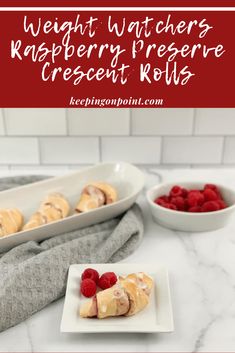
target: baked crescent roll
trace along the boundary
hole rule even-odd
[[[149,298],[153,284],[152,278],[142,273],[138,274],[130,274],[131,277],[121,278],[119,280],[114,286],[110,288],[97,293],[91,300],[86,302],[81,306],[80,311],[80,316],[85,318],[96,317],[102,319],[107,317],[122,316],[130,316],[135,314],[141,311],[147,306],[149,302]],[[139,278],[139,274],[141,279],[140,283],[138,282]],[[146,291],[146,287],[148,290]]]
[[[108,317],[125,315],[129,310],[130,304],[128,294],[120,284],[119,282],[112,287],[108,289],[98,292],[91,300],[84,303],[81,307],[80,312],[80,316],[85,318],[88,317],[96,317],[102,319]]]
[[[17,209],[0,209],[0,237],[6,236],[17,232],[22,229],[23,221],[23,216],[21,212]]]
[[[127,292],[124,289],[118,282],[117,284],[110,288],[106,290],[99,292],[96,297],[97,305],[97,317],[100,319],[107,317],[125,315],[129,309],[130,304]]]
[[[152,278],[141,272],[140,273],[128,275],[125,279],[120,279],[121,284],[123,287],[127,292],[129,296],[130,302],[130,308],[126,316],[130,316],[135,314],[140,311],[146,307],[149,301],[149,295],[150,295],[153,284],[153,282]]]
[[[76,211],[79,212],[85,212],[99,207],[105,204],[105,196],[103,192],[101,190],[94,186],[89,184],[83,189],[79,202],[76,207]]]
[[[28,222],[27,222],[23,228],[23,230],[26,230],[35,228],[44,224],[50,223],[57,220],[65,218],[69,213],[70,209],[69,203],[68,202],[64,197],[64,196],[59,193],[54,193],[47,196],[40,206],[38,211],[32,215]]]
[[[102,191],[105,195],[105,204],[109,204],[113,203],[117,201],[117,192],[110,184],[98,182],[95,182],[90,184]]]
[[[123,280],[124,280],[136,283],[138,287],[139,287],[148,295],[150,294],[153,286],[153,279],[149,276],[146,274],[142,272],[138,272],[140,273],[136,273],[130,274],[124,278],[122,277],[120,277],[121,282]]]
[[[105,183],[89,183],[83,190],[80,199],[76,207],[76,211],[79,213],[84,212],[86,212],[93,209],[98,208],[104,205],[112,203],[116,201],[117,201],[117,193],[115,189],[110,185]]]

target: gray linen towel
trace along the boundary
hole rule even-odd
[[[50,303],[64,295],[66,285],[68,269],[71,264],[78,263],[96,263],[117,262],[131,254],[139,245],[143,236],[143,220],[141,211],[138,205],[135,205],[120,217],[89,227],[79,230],[56,236],[39,243],[32,241],[23,244],[16,247],[4,254],[0,254],[0,332],[26,319],[34,313],[40,310]],[[15,186],[21,182],[14,183],[15,180],[4,180],[5,185]],[[24,183],[31,182],[36,179],[28,178],[24,179]],[[0,184],[4,190],[3,184],[0,179]]]

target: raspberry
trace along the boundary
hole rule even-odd
[[[114,272],[105,272],[100,278],[98,284],[101,289],[106,289],[112,287],[117,281],[117,277]]]
[[[217,192],[218,190],[217,186],[213,184],[205,184],[204,189],[204,190],[209,189],[213,190],[213,191]]]
[[[169,202],[170,198],[168,197],[170,196],[164,195],[160,197],[159,198],[159,199],[165,202]]]
[[[154,201],[154,202],[160,206],[165,207],[166,207],[167,204],[168,203],[161,198],[159,198]]]
[[[171,204],[174,204],[178,210],[183,211],[185,210],[185,201],[183,197],[179,196],[177,197],[175,197],[171,199]]]
[[[208,190],[207,189],[214,191],[217,195],[219,199],[222,199],[220,192],[217,186],[213,184],[206,184],[204,188],[204,190]]]
[[[209,201],[205,202],[202,206],[202,212],[210,212],[217,211],[219,210],[219,206],[217,202],[215,201]]]
[[[218,200],[216,201],[219,206],[220,211],[221,210],[228,207],[226,203],[222,200]]]
[[[188,194],[188,190],[184,188],[182,188],[182,197],[185,198],[186,198]]]
[[[204,190],[203,194],[206,201],[214,201],[218,199],[218,196],[216,192],[211,189],[208,188]]]
[[[167,206],[167,208],[173,210],[177,210],[177,206],[171,203],[170,202]]]
[[[98,284],[99,278],[99,274],[96,270],[91,268],[87,268],[82,274],[82,280],[86,279],[87,278],[91,279],[92,280],[97,284]]]
[[[175,187],[174,185],[170,191],[170,196],[173,197],[181,196],[182,194],[182,188],[179,186],[175,185]]]
[[[200,206],[204,203],[205,199],[204,200],[204,195],[198,190],[191,190],[188,195],[188,199],[187,199],[189,207]]]
[[[201,212],[202,210],[200,206],[192,206],[194,207],[190,207],[188,210],[188,212],[192,212],[197,213]]]
[[[82,279],[80,290],[82,294],[86,297],[91,297],[95,295],[96,293],[96,283],[91,279],[87,278],[83,280]]]

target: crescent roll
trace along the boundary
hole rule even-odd
[[[98,208],[104,205],[110,204],[117,201],[117,193],[115,189],[110,185],[106,183],[91,183],[87,185],[86,185],[84,189],[82,191],[80,199],[76,207],[76,211],[79,213],[84,212],[86,212],[93,209]]]
[[[17,209],[0,209],[0,237],[6,236],[17,232],[21,230],[23,223],[23,216],[21,212]]]
[[[124,316],[129,316],[134,315],[142,310],[147,306],[149,302],[149,298],[153,284],[152,278],[143,273],[139,273],[135,274],[132,274],[124,278],[120,277],[119,281],[112,287],[97,293],[91,300],[86,302],[81,306],[80,311],[80,316],[86,318],[95,317],[102,319],[107,317]]]
[[[23,230],[26,230],[35,228],[44,224],[50,223],[57,220],[65,218],[69,214],[70,208],[68,201],[64,198],[64,196],[59,193],[54,193],[47,196],[40,206],[38,211],[32,215],[28,222],[27,222],[23,228]]]

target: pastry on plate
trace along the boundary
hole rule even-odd
[[[83,190],[82,191],[80,199],[76,207],[76,212],[80,213],[84,212],[101,207],[101,206],[113,203],[117,201],[117,192],[114,187],[109,184],[101,182],[92,182],[85,186]]]
[[[58,193],[51,193],[53,194],[49,194],[41,204],[37,212],[34,213],[29,220],[22,229],[25,230],[32,229],[42,225],[56,221],[65,218],[69,214],[70,208],[68,201],[65,198],[62,194]]]
[[[81,306],[80,311],[80,317],[87,318],[96,317],[100,319],[117,316],[129,316],[134,315],[141,311],[148,305],[149,301],[150,294],[153,286],[153,279],[149,276],[144,273],[140,272],[141,273],[132,274],[126,277],[120,277],[117,283],[112,287],[102,291],[98,292],[91,300],[86,302]]]
[[[0,209],[0,237],[6,236],[11,234],[16,233],[21,230],[23,223],[23,216],[21,212],[19,210],[15,208],[10,208],[12,209]]]

